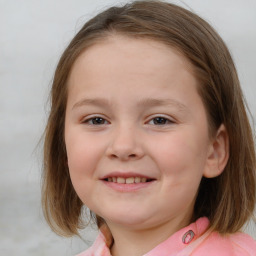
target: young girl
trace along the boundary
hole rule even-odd
[[[110,8],[87,22],[74,38],[61,57],[54,78],[51,95],[51,110],[45,134],[43,201],[44,212],[47,220],[54,231],[65,236],[78,235],[78,230],[84,227],[84,206],[89,208],[100,230],[99,235],[91,248],[79,256],[121,256],[219,255],[256,255],[256,241],[239,231],[252,215],[255,204],[255,151],[252,132],[247,116],[243,97],[234,65],[226,45],[210,25],[193,13],[175,5],[158,1],[137,1],[122,7]]]

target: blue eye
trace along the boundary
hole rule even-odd
[[[104,118],[98,117],[92,117],[94,118],[90,118],[84,121],[83,123],[85,123],[91,125],[103,125],[108,124],[108,120],[107,122]]]

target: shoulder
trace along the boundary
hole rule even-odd
[[[206,255],[211,256],[215,255],[222,256],[255,256],[256,254],[256,242],[253,238],[246,234],[239,232],[232,234],[223,236],[216,232],[212,232],[206,240],[199,247],[197,251],[198,252],[193,255]]]
[[[256,242],[253,238],[246,234],[240,232],[233,235],[230,235],[230,238],[229,238],[233,246],[237,251],[241,251],[241,253],[236,255],[253,255],[255,256],[256,254]],[[243,251],[244,254],[242,254]]]
[[[85,251],[75,256],[111,256],[110,253],[107,243],[108,242],[102,232],[99,232],[99,233],[95,241],[92,246]]]

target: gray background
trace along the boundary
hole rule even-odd
[[[61,238],[52,233],[44,221],[40,208],[40,182],[42,154],[42,144],[37,145],[43,132],[47,114],[47,98],[55,66],[61,53],[70,40],[79,29],[85,21],[112,4],[122,2],[114,0],[43,0],[0,0],[0,255],[41,256],[46,255],[73,255],[85,249],[92,240],[94,235],[91,229],[86,231],[87,243],[76,238],[70,239]],[[255,68],[256,52],[256,0],[185,0],[181,1],[173,1],[184,7],[187,5],[213,25],[228,44],[237,66],[242,86],[254,118],[256,117],[256,105],[255,101],[256,91],[256,72]],[[256,231],[252,228],[245,230],[256,239]]]

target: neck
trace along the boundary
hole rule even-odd
[[[111,248],[111,255],[116,256],[129,256],[131,255],[136,256],[140,256],[148,252],[171,236],[173,234],[190,223],[188,220],[183,219],[183,220],[176,221],[165,223],[159,226],[148,229],[133,229],[130,227],[125,228],[121,226],[110,223],[108,223],[110,229],[114,240],[113,246]]]

